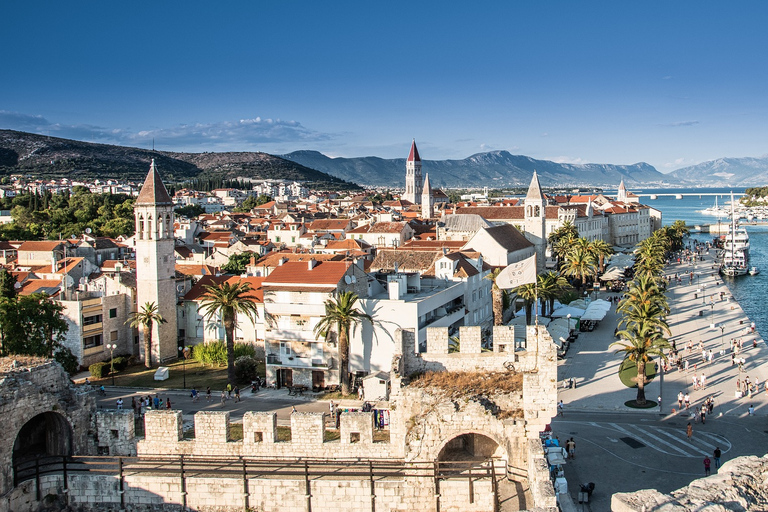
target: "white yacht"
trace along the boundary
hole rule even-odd
[[[749,238],[745,229],[737,227],[736,215],[734,213],[734,204],[733,195],[731,192],[731,227],[728,234],[725,237],[722,265],[719,270],[723,275],[735,277],[748,274],[749,244]]]
[[[748,252],[750,245],[749,236],[745,228],[736,226],[734,223],[734,225],[724,239],[724,248],[726,252],[730,252],[731,250]]]

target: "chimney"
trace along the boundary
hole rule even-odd
[[[308,270],[312,271],[311,270],[317,265],[317,260],[316,260],[313,258],[312,258],[308,260]]]
[[[256,259],[255,256],[252,255],[250,258],[250,266],[254,266],[255,264]]]
[[[278,262],[278,266],[281,266],[289,260],[285,257],[281,257]]]

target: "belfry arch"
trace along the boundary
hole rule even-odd
[[[503,459],[506,463],[509,460],[504,447],[489,435],[475,432],[467,432],[455,436],[445,442],[439,452],[437,459],[439,462],[448,461],[484,461],[493,458]]]

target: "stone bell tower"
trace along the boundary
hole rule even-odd
[[[173,202],[160,177],[153,159],[145,181],[134,205],[135,225],[137,304],[139,311],[146,303],[154,303],[165,322],[161,324],[154,323],[152,336],[153,344],[151,359],[154,365],[178,357],[177,300],[175,274],[175,246],[173,226]],[[142,354],[144,351],[144,339],[140,343]]]
[[[405,193],[403,194],[402,198],[414,204],[420,204],[422,197],[422,164],[414,139],[406,163]]]
[[[547,244],[546,231],[546,201],[540,185],[536,171],[535,170],[524,202],[524,219],[525,237],[536,247],[537,272],[541,272],[545,269]]]

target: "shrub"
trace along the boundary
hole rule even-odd
[[[109,374],[110,367],[109,363],[103,362],[99,362],[93,364],[89,366],[89,370],[91,375],[94,379],[101,379]]]
[[[226,342],[219,340],[215,341],[196,345],[192,348],[192,358],[201,364],[209,366],[226,366],[227,362],[227,357]],[[235,360],[244,356],[255,357],[255,349],[253,345],[242,343],[235,343],[234,348],[234,352]]]
[[[120,357],[115,357],[113,361],[114,365],[114,369],[117,371],[122,371],[126,369],[128,365],[129,362],[128,357],[122,356],[118,356]]]
[[[235,373],[237,381],[243,383],[250,382],[256,379],[257,373],[258,363],[256,359],[250,356],[240,356],[235,361]]]
[[[67,347],[58,347],[54,354],[54,358],[63,368],[69,375],[71,375],[77,372],[79,368],[78,360]]]

